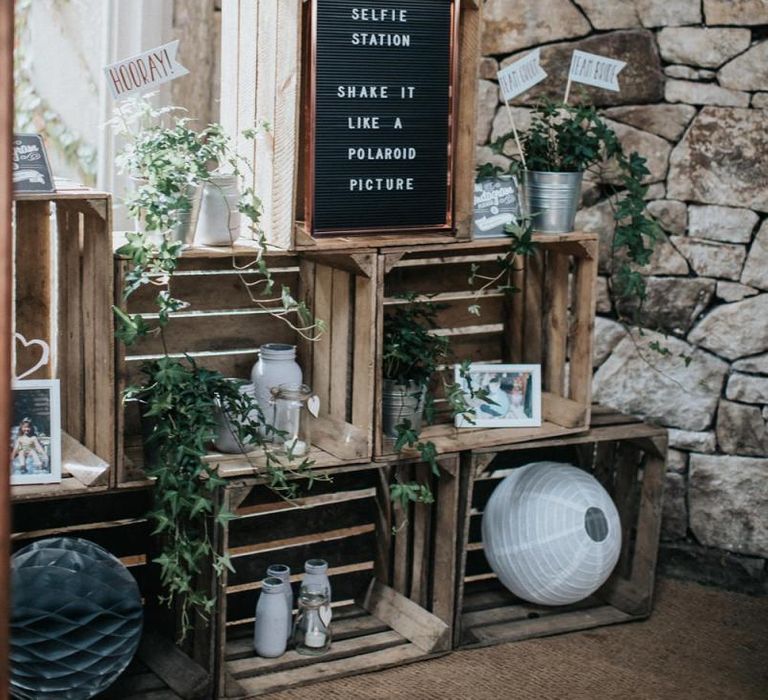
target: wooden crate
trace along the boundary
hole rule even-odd
[[[336,469],[332,482],[316,482],[308,495],[293,503],[286,502],[255,480],[232,480],[224,492],[223,504],[241,517],[231,522],[221,538],[222,546],[229,553],[236,571],[220,581],[218,639],[214,642],[220,653],[219,697],[250,697],[292,686],[394,666],[433,657],[450,649],[456,555],[455,532],[458,503],[458,459],[453,457],[441,461],[441,479],[434,479],[425,464],[381,465],[370,464]],[[332,649],[322,657],[307,657],[290,650],[277,660],[255,657],[252,644],[254,610],[261,579],[272,562],[290,565],[295,596],[298,592],[304,561],[315,556],[328,560],[334,609]],[[389,501],[389,485],[396,476],[431,483],[437,502],[431,506],[416,503],[405,513]]]
[[[191,303],[189,307],[173,316],[165,332],[169,354],[181,356],[186,353],[202,366],[222,372],[225,376],[248,378],[263,342],[297,343],[305,380],[320,397],[320,416],[313,426],[313,448],[310,455],[318,468],[371,461],[373,410],[370,398],[373,375],[375,273],[374,254],[365,252],[322,256],[268,255],[268,263],[274,274],[276,297],[282,285],[290,287],[295,297],[304,299],[317,317],[325,321],[328,329],[317,342],[303,341],[289,325],[256,307],[240,277],[253,281],[257,274],[253,269],[240,273],[234,269],[233,258],[240,269],[255,257],[254,246],[243,245],[233,249],[195,249],[185,252],[172,284],[172,294]],[[137,403],[127,402],[118,415],[118,485],[130,485],[144,479],[140,418]],[[141,379],[140,368],[142,361],[162,356],[162,339],[151,335],[130,348],[117,345],[118,392]],[[248,456],[212,453],[208,457],[224,476],[252,475],[265,464],[262,453],[256,452]],[[147,286],[130,297],[126,309],[131,313],[155,314],[155,289]],[[121,303],[122,282],[129,262],[116,258],[116,303]]]
[[[12,546],[14,551],[46,537],[79,537],[98,544],[118,558],[135,578],[145,603],[145,630],[136,656],[125,672],[97,698],[105,700],[134,700],[150,697],[161,700],[201,698],[200,691],[210,687],[210,674],[175,646],[171,639],[160,637],[156,631],[167,628],[157,623],[159,582],[158,573],[150,563],[155,547],[146,515],[151,506],[151,493],[146,488],[127,491],[61,497],[51,501],[39,502],[28,500],[15,503],[12,514]]]
[[[301,51],[306,42],[302,35],[303,2],[298,0],[222,0],[221,121],[228,133],[235,135],[266,120],[272,131],[254,143],[238,137],[238,152],[257,165],[251,182],[264,205],[263,221],[270,244],[286,250],[329,250],[422,244],[468,239],[471,235],[474,181],[477,79],[480,50],[481,3],[477,0],[462,0],[461,4],[457,125],[454,179],[454,218],[456,229],[453,235],[425,234],[401,236],[362,236],[316,239],[308,235],[302,222],[303,204],[299,180],[302,173],[300,113],[306,100],[301,93]]]
[[[659,538],[667,445],[666,430],[599,407],[594,407],[591,431],[585,434],[475,451],[466,455],[462,468],[462,531],[460,535],[461,560],[459,566],[454,642],[456,648],[488,645],[579,630],[645,618],[651,613]],[[560,606],[538,606],[521,601],[500,584],[483,554],[481,527],[483,510],[493,490],[513,468],[539,460],[552,460],[576,464],[593,474],[609,491],[619,511],[623,534],[620,559],[610,579],[591,597],[574,605]]]
[[[52,194],[18,194],[14,201],[15,239],[14,277],[15,283],[14,330],[28,340],[44,340],[52,350],[50,363],[24,378],[29,379],[59,378],[61,397],[61,428],[73,440],[64,442],[64,451],[71,445],[79,449],[84,445],[88,459],[113,465],[115,458],[114,422],[114,339],[110,291],[112,286],[111,201],[109,194],[71,185]],[[61,494],[87,493],[108,488],[108,475],[98,481],[99,486],[89,486],[64,473],[61,484],[13,486],[13,499],[52,497]],[[39,347],[25,348],[18,340],[15,344],[15,377],[34,366],[40,357]],[[56,217],[52,232],[52,216]]]
[[[431,246],[383,251],[379,258],[379,283],[377,329],[377,367],[375,459],[393,459],[391,440],[385,440],[381,431],[383,321],[387,310],[405,302],[397,296],[411,292],[444,306],[438,315],[439,333],[449,336],[454,361],[525,363],[542,364],[542,426],[537,428],[456,429],[449,413],[438,411],[437,423],[422,429],[422,439],[431,440],[442,454],[586,431],[589,424],[597,263],[597,235],[585,233],[534,235],[537,253],[518,262],[521,271],[514,273],[513,282],[520,292],[508,297],[492,288],[477,296],[478,284],[470,285],[469,276],[474,264],[480,272],[492,275],[498,273],[497,257],[506,253],[505,240],[481,240],[450,246]],[[468,306],[477,304],[481,315],[470,314]],[[437,401],[436,407],[445,409],[445,402]]]

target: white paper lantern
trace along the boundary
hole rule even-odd
[[[576,602],[589,596],[607,580],[618,560],[621,546],[621,526],[615,505],[601,484],[591,475],[573,466],[551,462],[538,462],[516,469],[497,486],[490,498],[484,512],[482,527],[483,542],[486,558],[503,585],[518,597],[530,602],[546,605],[562,605]]]

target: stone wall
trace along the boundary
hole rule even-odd
[[[617,311],[609,294],[613,227],[610,207],[595,182],[586,182],[577,226],[600,232],[602,241],[594,379],[595,400],[670,427],[671,446],[664,513],[662,565],[667,571],[755,591],[765,589],[768,548],[768,186],[768,3],[760,0],[486,0],[478,125],[478,161],[508,163],[507,157],[494,156],[485,144],[509,130],[508,116],[500,101],[495,72],[537,46],[542,46],[542,64],[551,77],[515,102],[515,123],[525,128],[528,105],[542,95],[562,98],[572,49],[577,48],[626,60],[628,64],[620,76],[621,93],[585,89],[588,100],[601,107],[626,146],[646,157],[650,171],[648,205],[666,233],[646,269],[648,298],[640,316],[645,332],[631,334],[615,320]],[[648,347],[657,340],[670,352],[663,357]]]

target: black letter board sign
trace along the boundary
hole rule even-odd
[[[458,0],[313,0],[308,105],[308,182],[305,190],[308,228],[314,236],[446,230],[452,229],[452,152],[458,17]]]

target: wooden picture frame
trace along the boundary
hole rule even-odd
[[[455,229],[454,199],[459,103],[460,23],[461,11],[460,0],[443,0],[450,8],[450,21],[447,110],[447,168],[445,174],[445,215],[442,223],[410,223],[401,225],[388,223],[379,225],[333,225],[319,226],[317,220],[317,167],[316,158],[318,149],[327,152],[327,144],[318,148],[317,139],[318,109],[318,0],[311,0],[304,15],[304,32],[306,48],[303,54],[303,89],[302,120],[304,172],[303,177],[303,198],[304,218],[307,232],[314,238],[330,238],[342,236],[358,236],[412,234],[416,233],[449,234]],[[396,178],[385,172],[380,172],[374,177],[354,177],[349,180],[393,180],[410,178]],[[401,10],[386,10],[393,13]],[[403,171],[407,174],[407,165]]]
[[[459,366],[455,368],[455,382],[464,389],[467,401],[475,410],[475,415],[471,417],[463,415],[456,416],[455,423],[457,428],[530,427],[541,427],[542,415],[541,366],[537,364],[496,364],[472,363],[469,370],[473,390],[483,389],[488,392],[489,402],[469,395],[467,375]]]
[[[12,386],[12,410],[10,430],[10,480],[12,485],[57,483],[61,481],[61,421],[59,380],[15,380]]]

